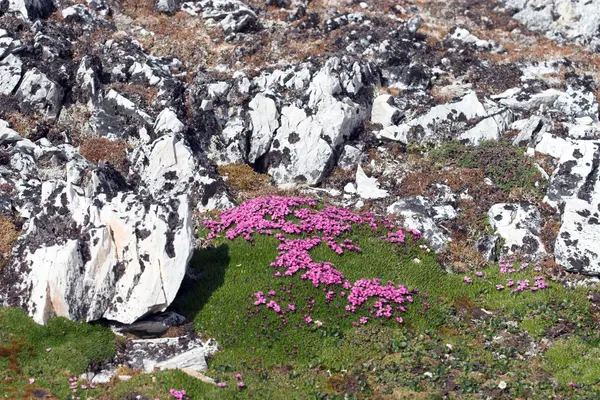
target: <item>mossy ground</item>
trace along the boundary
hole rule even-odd
[[[448,273],[439,267],[434,256],[416,247],[396,247],[379,239],[379,235],[358,228],[351,235],[362,252],[347,252],[339,256],[323,245],[312,250],[313,259],[330,261],[351,280],[376,277],[421,290],[406,313],[404,323],[371,321],[357,327],[351,325],[357,318],[340,318],[343,302],[339,299],[326,304],[323,291],[296,277],[274,278],[270,263],[275,259],[277,240],[269,236],[257,236],[253,245],[243,240],[214,239],[213,246],[198,250],[192,262],[198,274],[197,282],[186,284],[172,308],[190,318],[201,335],[216,338],[223,349],[210,360],[207,375],[227,384],[226,389],[209,385],[176,371],[137,376],[126,382],[115,382],[88,392],[88,398],[123,399],[132,394],[166,399],[170,388],[186,390],[191,399],[428,398],[597,398],[600,366],[597,345],[600,341],[588,294],[591,289],[567,289],[554,281],[547,290],[511,294],[508,290],[498,291],[494,285],[506,282],[495,264],[482,269],[485,279],[471,275],[473,283],[466,284],[462,275]],[[0,345],[6,346],[23,338],[25,346],[11,360],[6,351],[0,355],[0,390],[9,396],[42,387],[60,399],[69,395],[67,377],[84,373],[89,362],[109,358],[115,351],[114,338],[107,328],[55,319],[46,327],[38,327],[19,311],[4,308],[0,313]],[[286,327],[272,310],[255,311],[253,292],[272,290],[281,293],[280,304],[288,299],[296,304],[300,312],[288,314]],[[305,324],[302,309],[310,299],[316,300],[311,318],[323,324]],[[528,279],[541,273],[527,270],[510,275],[511,280]],[[246,389],[237,388],[236,373],[242,374]],[[28,385],[28,378],[36,378],[35,385]],[[8,367],[12,361],[19,371]]]

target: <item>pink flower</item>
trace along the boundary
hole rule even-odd
[[[273,278],[295,276],[308,281],[316,288],[322,288],[326,302],[333,302],[338,292],[345,301],[345,310],[353,313],[367,311],[375,318],[390,319],[406,309],[398,306],[414,303],[411,295],[416,295],[418,291],[410,292],[404,286],[381,282],[377,279],[362,279],[352,284],[331,262],[315,262],[311,256],[311,250],[318,246],[323,245],[340,255],[346,252],[361,252],[360,248],[350,239],[344,237],[354,226],[362,226],[374,230],[385,229],[383,240],[401,247],[414,246],[426,251],[427,248],[414,241],[422,237],[420,232],[396,226],[390,219],[378,219],[371,213],[358,214],[344,208],[329,206],[317,209],[315,200],[299,198],[274,196],[247,201],[238,207],[221,213],[218,221],[209,221],[204,224],[210,231],[209,238],[222,235],[231,240],[240,237],[250,242],[254,241],[254,235],[271,235],[279,242],[276,259],[269,265],[274,269]],[[256,292],[254,306],[265,306],[279,314],[284,314],[275,300],[267,301],[264,292]],[[306,309],[307,313],[313,312],[313,304],[309,304]],[[275,290],[269,290],[267,296],[272,297],[276,295]],[[305,314],[305,323],[312,323],[311,317]],[[295,305],[288,303],[288,310],[295,311]],[[284,288],[282,292],[291,293]],[[344,292],[338,290],[340,285]],[[370,304],[377,304],[373,308]]]
[[[361,325],[362,324],[366,324],[368,322],[368,318],[366,317],[360,317],[359,321]]]
[[[499,292],[500,291],[504,289],[504,286],[500,284],[498,284],[497,286],[496,284],[496,288]]]
[[[242,374],[238,373],[235,375],[236,379],[241,380],[242,378]]]
[[[228,385],[224,382],[220,382],[216,385],[221,388],[224,388]]]
[[[470,283],[468,284],[472,283],[472,279],[470,277],[466,276],[464,276],[463,280],[465,281],[463,282]]]
[[[29,378],[29,384],[33,384],[35,381],[35,379],[33,378]]]
[[[46,348],[46,352],[51,352],[52,349],[50,348]]]
[[[241,388],[245,388],[245,383],[242,381],[241,381],[237,382],[237,384],[238,388],[243,389]]]
[[[568,385],[570,388],[574,388],[575,386],[574,382],[570,381],[568,384]]]

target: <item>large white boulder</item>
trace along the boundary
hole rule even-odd
[[[541,217],[539,210],[534,205],[527,203],[500,203],[492,206],[488,212],[488,220],[495,233],[504,238],[504,243],[501,253],[503,257],[517,253],[530,257],[545,253],[544,247],[540,239]]]
[[[305,111],[294,106],[289,106],[282,109],[281,124],[273,141],[272,149],[269,155],[271,166],[268,172],[277,184],[281,186],[298,183],[311,185],[319,182],[333,154],[332,147],[322,138],[323,126],[311,116],[307,116]]]

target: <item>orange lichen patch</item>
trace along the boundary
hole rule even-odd
[[[127,150],[130,146],[125,141],[117,140],[112,140],[100,137],[90,137],[82,140],[80,147],[80,151],[83,156],[90,161],[95,163],[102,162],[108,162],[116,169],[122,173],[127,174],[129,166],[127,158]]]
[[[19,231],[11,221],[7,218],[1,215],[0,216],[0,271],[7,262],[11,252],[14,244],[17,240],[19,236]]]

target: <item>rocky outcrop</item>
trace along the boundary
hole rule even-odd
[[[600,45],[600,40],[597,29],[600,24],[600,11],[596,2],[592,1],[577,0],[573,1],[559,0],[543,1],[508,0],[504,2],[506,7],[516,11],[512,17],[532,30],[543,32],[549,37],[558,40],[572,40],[584,45],[595,47]]]
[[[500,256],[503,257],[512,255],[516,253],[520,254],[526,257],[535,258],[536,256],[545,252],[544,247],[540,239],[541,217],[539,210],[534,205],[525,203],[515,204],[505,204],[495,204],[488,212],[488,221],[494,231],[498,235],[504,240]]]
[[[193,1],[161,0],[137,5],[90,0],[80,4],[42,0],[0,0],[0,212],[22,222],[22,233],[0,278],[0,302],[25,308],[41,323],[52,313],[82,320],[107,318],[129,323],[171,304],[194,246],[192,217],[204,211],[233,205],[215,166],[247,164],[275,186],[306,191],[346,206],[393,214],[420,232],[435,250],[448,249],[450,240],[462,240],[470,248],[479,247],[485,259],[494,259],[502,236],[501,256],[553,254],[558,263],[573,271],[600,274],[598,250],[598,169],[600,126],[598,115],[597,60],[591,52],[568,51],[514,26],[505,35],[494,36],[512,18],[568,47],[578,42],[593,50],[598,46],[597,13],[593,2],[507,0],[493,5],[434,1],[429,6],[391,7],[387,3],[212,0]],[[534,171],[514,185],[502,184],[515,171],[503,171],[498,154],[482,154],[501,170],[492,180],[484,167],[463,158],[465,147],[496,140],[521,147]],[[430,151],[440,145],[449,147],[450,160],[437,166]],[[494,235],[483,228],[479,217],[487,213]],[[448,15],[439,31],[432,25],[440,15]]]
[[[218,182],[178,135],[181,125],[169,110],[164,110],[154,131],[161,137],[135,149],[130,155],[131,174],[137,179],[129,181],[110,165],[99,164],[96,168],[87,163],[72,146],[41,146],[24,139],[4,123],[1,138],[3,145],[8,145],[12,153],[6,182],[16,188],[15,206],[26,220],[22,234],[15,246],[11,262],[4,269],[0,284],[0,298],[4,304],[26,308],[37,322],[43,323],[52,315],[66,316],[71,319],[91,321],[102,318],[129,323],[151,313],[165,310],[175,297],[186,270],[195,242],[192,226],[192,209],[208,209],[229,206],[226,194],[218,189]],[[35,164],[50,156],[55,159],[53,169],[57,172],[53,179],[39,179],[47,173]]]

